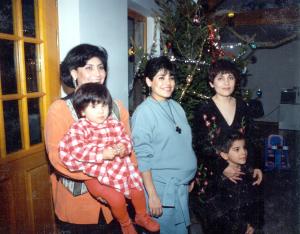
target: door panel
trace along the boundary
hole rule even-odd
[[[49,176],[47,164],[42,164],[28,171],[27,172],[27,179],[29,192],[29,196],[31,200],[32,207],[29,209],[32,210],[34,227],[35,227],[35,233],[49,233],[53,228],[53,213],[50,205],[49,208],[49,201],[51,201],[51,196]]]
[[[1,172],[2,180],[0,182],[0,197],[1,201],[0,226],[0,233],[53,233],[55,229],[51,195],[50,181],[48,169],[48,164],[45,153],[38,152],[33,155],[29,156],[1,165],[0,170],[2,172],[5,171],[6,176]]]
[[[6,173],[2,171],[3,169],[4,168],[0,168],[1,173],[0,184],[0,199],[1,203],[0,222],[0,233],[15,233],[16,231],[15,214],[14,209],[15,211],[14,197],[13,190],[12,181]],[[5,168],[4,171],[6,171]]]

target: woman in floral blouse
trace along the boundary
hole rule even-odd
[[[234,183],[238,183],[243,173],[239,169],[234,170],[228,167],[228,165],[225,160],[220,159],[215,152],[214,145],[216,139],[221,133],[225,133],[232,130],[238,130],[245,134],[247,140],[251,145],[256,130],[255,129],[246,104],[242,99],[234,97],[233,94],[240,79],[239,72],[233,63],[227,60],[219,60],[210,67],[208,80],[210,87],[214,90],[215,94],[209,99],[199,105],[194,114],[194,121],[193,125],[194,137],[194,143],[199,163],[204,165],[207,175],[207,179],[204,184],[200,184],[200,189],[205,190],[205,186],[209,186],[209,180],[218,175],[222,174]],[[259,169],[261,156],[257,150],[249,153],[249,160],[251,165],[254,168],[253,177],[256,178],[254,185],[258,185],[261,183],[263,175],[261,170]],[[248,147],[252,149],[256,147]]]

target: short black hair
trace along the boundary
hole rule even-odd
[[[239,140],[245,140],[245,135],[239,131],[237,130],[233,130],[225,133],[222,133],[217,137],[215,145],[215,148],[218,153],[222,152],[227,153],[228,153],[233,144],[234,141]]]
[[[90,103],[95,104],[99,104],[108,105],[109,109],[109,115],[111,114],[112,110],[112,98],[107,88],[103,85],[99,83],[86,83],[81,85],[80,85],[76,91],[73,97],[73,105],[76,112],[79,117],[81,117],[82,112]]]
[[[175,69],[171,61],[165,56],[162,56],[158,57],[154,57],[147,61],[144,72],[145,77],[147,77],[151,80],[153,80],[154,76],[162,69],[168,71],[173,75],[175,74]]]
[[[241,82],[240,81],[240,72],[234,63],[228,60],[224,59],[220,59],[213,63],[212,63],[209,69],[208,74],[208,81],[212,83],[213,83],[214,80],[219,73],[223,74],[232,73],[237,83]]]
[[[169,58],[165,56],[162,56],[158,57],[154,57],[148,60],[145,67],[144,72],[144,77],[147,78],[148,78],[152,81],[155,76],[160,70],[164,70],[167,74],[168,71],[173,77],[175,74],[175,67],[169,59]],[[148,95],[151,93],[151,89],[146,85],[145,84],[146,91],[146,95]]]
[[[61,81],[67,86],[71,88],[75,88],[74,85],[73,79],[71,75],[71,71],[78,68],[79,67],[83,67],[86,65],[87,61],[94,57],[95,57],[99,58],[103,65],[105,71],[107,74],[107,62],[108,56],[106,50],[102,47],[98,47],[94,45],[88,44],[80,44],[71,49],[67,54],[63,61],[61,62],[60,67]]]

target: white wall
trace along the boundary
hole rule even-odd
[[[114,98],[122,100],[125,106],[128,107],[128,71],[127,38],[127,0],[115,0],[111,1],[103,0],[58,0],[59,18],[59,39],[61,59],[63,59],[66,53],[74,46],[81,43],[89,43],[102,46],[108,51],[109,58],[108,59],[108,80],[107,85]]]
[[[80,21],[79,14],[79,0],[58,0],[58,7],[59,29],[59,36],[60,58],[61,62],[65,56],[70,49],[80,43],[80,34],[79,19]]]
[[[257,58],[257,63],[248,66],[249,72],[253,75],[249,77],[247,87],[254,91],[253,96],[259,87],[264,92],[261,99],[264,107],[265,116],[258,120],[274,122],[279,122],[279,108],[275,109],[279,107],[281,90],[287,88],[291,88],[295,86],[300,86],[300,58],[299,54],[300,50],[300,41],[298,40],[274,49],[268,49],[258,50],[254,53]],[[270,114],[275,108],[274,112]]]
[[[147,17],[147,31],[148,35],[147,44],[148,50],[151,48],[153,41],[154,28],[153,11],[156,7],[154,0],[58,0],[59,22],[59,31],[60,59],[62,60],[71,48],[81,43],[89,43],[104,47],[108,52],[108,76],[107,85],[114,98],[122,100],[125,106],[128,107],[128,55],[127,40],[128,36],[127,23],[127,13],[128,7]],[[159,54],[159,43],[156,50]],[[160,38],[158,33],[157,38]]]

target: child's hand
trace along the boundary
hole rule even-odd
[[[251,185],[260,185],[261,181],[262,183],[263,174],[261,170],[256,168],[255,170],[254,168],[253,174],[253,178],[257,178],[257,180]]]
[[[126,149],[124,144],[123,143],[119,143],[114,146],[115,154],[116,155],[121,156],[119,157],[124,157],[126,152]]]
[[[103,159],[106,160],[112,160],[114,159],[116,155],[115,154],[115,150],[113,148],[109,147],[110,148],[105,148],[103,151]]]
[[[246,234],[254,234],[254,230],[256,230],[249,224],[247,224],[247,229],[245,233]]]
[[[226,176],[228,179],[234,183],[236,183],[241,180],[243,179],[239,176],[246,174],[242,172],[241,172],[239,168],[232,167],[229,165],[224,169],[223,173],[225,177]]]

